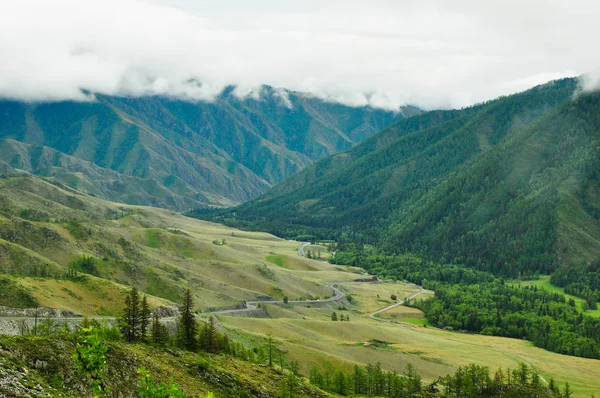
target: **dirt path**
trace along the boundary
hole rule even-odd
[[[391,309],[398,306],[403,305],[408,301],[411,300],[417,296],[426,292],[421,286],[415,285],[416,286],[421,290],[417,292],[416,292],[406,299],[380,309],[368,315],[370,318],[383,321],[383,319],[377,318],[376,315]]]
[[[417,296],[424,293],[426,290],[419,286],[420,291],[413,294],[405,300],[393,304],[380,309],[368,315],[370,318],[380,322],[384,322],[395,326],[403,328],[413,333],[420,333],[419,331],[415,330],[413,326],[405,325],[396,321],[379,318],[377,315],[398,306],[405,304],[405,302],[411,300]],[[535,370],[535,368],[529,361],[522,356],[512,352],[495,347],[477,344],[461,340],[458,340],[446,337],[441,337],[446,340],[474,346],[487,348],[501,353],[518,361],[526,364]],[[540,379],[547,385],[548,383],[542,375],[538,374]]]

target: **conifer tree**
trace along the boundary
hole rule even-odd
[[[160,344],[161,342],[160,329],[160,322],[158,316],[159,315],[155,312],[152,317],[151,330],[151,340],[153,344]]]
[[[139,292],[136,287],[133,287],[125,298],[125,307],[119,321],[121,332],[127,342],[132,342],[137,341],[140,335],[140,301]]]
[[[297,377],[299,374],[299,362],[295,361],[290,362],[288,377],[288,386],[289,398],[293,398],[294,394]]]
[[[197,325],[194,313],[194,304],[190,289],[188,288],[184,294],[178,326],[178,345],[183,348],[193,351],[197,348],[197,339],[196,341]]]
[[[550,378],[549,384],[548,387],[550,390],[551,391],[556,394],[559,393],[558,387],[557,387],[555,382],[553,378]]]
[[[267,347],[268,359],[269,367],[272,367],[273,361],[273,352],[275,347],[274,346],[274,341],[271,333],[270,333],[266,336],[268,337],[267,342]]]
[[[140,309],[140,317],[139,321],[140,331],[140,338],[142,341],[146,341],[147,334],[150,321],[151,314],[146,295],[143,295],[141,302]]]
[[[565,387],[563,394],[563,397],[566,398],[571,398],[572,394],[572,392],[570,388],[570,386],[568,382],[566,382]]]
[[[218,335],[218,331],[217,333],[214,317],[211,316],[208,321],[204,326],[200,334],[200,345],[205,351],[210,352],[219,352]]]

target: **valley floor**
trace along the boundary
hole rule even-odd
[[[587,396],[600,390],[600,361],[561,355],[535,347],[528,341],[447,331],[431,327],[418,310],[394,303],[392,295],[400,302],[407,298],[424,299],[431,294],[414,285],[400,282],[355,282],[364,276],[361,269],[331,265],[322,260],[302,257],[301,242],[284,240],[266,233],[247,232],[191,218],[166,210],[117,204],[86,196],[35,178],[7,178],[0,181],[0,274],[21,298],[20,302],[0,297],[0,305],[53,307],[95,317],[116,317],[122,309],[125,294],[132,285],[147,293],[152,307],[172,307],[179,302],[183,288],[190,288],[201,317],[229,308],[241,308],[243,302],[289,299],[289,304],[257,303],[254,310],[216,314],[218,327],[248,346],[263,345],[267,334],[271,333],[290,360],[299,360],[303,374],[313,365],[349,368],[356,365],[381,362],[383,369],[402,371],[410,362],[428,382],[455,371],[458,367],[473,363],[489,366],[492,372],[500,367],[515,369],[521,361],[534,367],[546,381],[553,378],[561,384],[568,380],[578,396]],[[63,276],[71,267],[89,264],[85,261],[73,262],[83,256],[93,258],[91,269],[77,268],[81,278],[70,279]],[[327,258],[326,247],[311,246],[305,250],[322,251],[322,258]],[[342,315],[350,321],[331,321],[334,310],[338,318]],[[343,294],[338,298],[330,286],[335,286]]]

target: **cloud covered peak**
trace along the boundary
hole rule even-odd
[[[436,1],[424,2],[352,1],[304,2],[289,6],[282,2],[259,0],[252,2],[230,0],[222,2],[173,0],[142,1],[136,0],[55,0],[7,0],[0,3],[0,97],[31,101],[90,100],[90,93],[133,96],[164,95],[193,100],[211,100],[229,85],[237,86],[235,93],[258,93],[262,84],[305,92],[327,100],[358,106],[366,105],[392,109],[411,103],[424,108],[458,107],[528,88],[546,77],[563,77],[594,69],[600,62],[600,53],[588,50],[598,33],[597,21],[599,7],[584,1],[558,2],[531,1],[527,2],[452,2]]]

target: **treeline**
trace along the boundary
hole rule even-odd
[[[218,331],[213,317],[201,325],[196,319],[193,300],[190,290],[185,291],[177,320],[176,332],[172,333],[161,323],[157,313],[149,310],[147,298],[134,287],[127,294],[124,307],[117,324],[113,326],[85,318],[73,335],[66,324],[46,328],[43,334],[49,336],[54,334],[68,338],[75,337],[78,342],[74,359],[80,373],[91,383],[93,392],[101,398],[110,394],[103,372],[106,365],[105,355],[112,343],[119,342],[149,344],[161,349],[173,347],[192,352],[202,351],[227,355],[274,368],[286,376],[281,379],[281,398],[295,397],[301,382],[299,362],[286,359],[287,353],[279,347],[279,343],[269,334],[262,345],[249,349]],[[379,363],[362,368],[357,365],[350,371],[313,366],[310,370],[309,377],[311,384],[330,392],[344,396],[371,396],[397,398],[419,397],[440,398],[503,397],[517,396],[558,397],[571,397],[571,390],[567,383],[562,394],[552,379],[547,386],[541,382],[536,371],[522,364],[515,370],[498,370],[491,379],[488,368],[472,365],[459,369],[455,374],[441,377],[431,384],[425,383],[414,367],[408,365],[403,373],[384,371]],[[170,383],[159,383],[152,380],[144,369],[140,369],[141,381],[137,392],[143,397],[186,397],[176,384]],[[560,296],[537,292],[533,289],[519,289],[527,292],[522,302],[511,299],[504,305],[508,314],[512,311],[523,310],[541,294],[551,309],[553,303],[561,303]],[[446,301],[441,297],[416,304],[423,307],[430,306],[432,311]],[[460,315],[454,315],[453,307],[449,307],[450,321],[458,320]],[[492,307],[494,298],[489,299],[482,307]],[[477,285],[462,285],[466,289]],[[481,322],[476,320],[475,325],[482,326]],[[440,283],[442,289],[450,287]],[[462,325],[469,327],[468,320]],[[470,301],[467,306],[475,308]],[[451,300],[460,307],[461,303]],[[513,322],[507,317],[507,323]]]
[[[600,260],[589,264],[583,264],[578,266],[574,265],[569,267],[562,267],[556,270],[552,275],[550,280],[553,285],[564,287],[565,293],[580,297],[586,300],[587,304],[590,309],[597,309],[597,304],[600,300]]]
[[[189,289],[184,294],[179,316],[177,320],[176,334],[171,334],[165,325],[161,322],[157,312],[151,313],[145,295],[140,294],[137,288],[133,287],[125,298],[125,306],[118,322],[121,338],[127,342],[139,342],[153,344],[157,346],[173,346],[190,351],[202,350],[207,352],[229,354],[241,359],[255,361],[257,356],[255,352],[232,340],[224,333],[218,331],[213,317],[209,318],[207,322],[200,325],[196,319],[193,299]]]
[[[468,331],[482,334],[527,339],[535,345],[558,353],[582,357],[600,359],[600,320],[582,314],[574,307],[566,303],[564,295],[548,292],[542,289],[527,287],[521,288],[504,284],[498,281],[488,283],[469,285],[437,285],[434,297],[423,301],[415,301],[411,304],[423,311],[430,322],[437,327]]]
[[[379,363],[362,368],[356,365],[351,372],[342,370],[332,371],[328,369],[321,370],[316,366],[311,367],[309,378],[311,383],[327,391],[344,396],[361,396],[395,398],[427,397],[468,398],[517,396],[522,397],[571,397],[572,391],[567,381],[562,392],[552,378],[546,386],[535,369],[521,363],[518,369],[497,370],[492,379],[488,367],[473,364],[459,368],[454,374],[441,377],[432,384],[426,384],[412,365],[408,364],[402,373],[384,371]]]
[[[425,301],[414,301],[410,304],[423,310],[428,320],[437,327],[483,334],[517,338],[526,338],[539,347],[563,354],[600,359],[600,320],[580,313],[572,300],[567,302],[562,294],[551,293],[541,289],[511,285],[489,273],[457,265],[441,265],[432,261],[426,261],[412,254],[384,255],[374,248],[354,243],[344,243],[331,261],[337,264],[358,265],[381,278],[387,278],[409,281],[435,291],[435,296]]]
[[[366,247],[360,243],[351,243],[347,242],[337,244],[335,257],[330,258],[329,262],[333,264],[358,266],[362,267],[374,275],[384,278],[399,280],[406,280],[433,290],[437,283],[458,284],[462,283],[470,284],[493,281],[495,278],[492,274],[455,264],[450,264],[442,266],[432,261],[424,259],[414,254],[386,254],[372,247]]]

